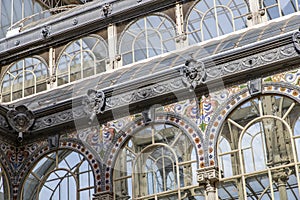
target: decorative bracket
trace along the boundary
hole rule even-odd
[[[48,139],[48,143],[49,149],[52,149],[60,147],[59,146],[59,135],[55,135],[53,136],[49,136]]]
[[[103,91],[98,91],[91,89],[89,89],[87,93],[86,99],[85,97],[83,100],[84,110],[89,116],[90,114],[90,123],[93,121],[97,114],[105,112],[104,111],[105,100],[105,95]]]
[[[152,107],[146,110],[142,111],[143,120],[146,125],[153,121],[153,120],[155,117],[155,107]]]
[[[262,90],[262,81],[260,77],[259,79],[255,79],[248,82],[247,84],[250,95],[253,96],[257,94],[261,94]]]
[[[195,59],[189,59],[191,60],[187,60],[185,64],[186,67],[183,67],[180,72],[181,76],[182,74],[182,79],[185,84],[189,87],[191,91],[195,89],[197,85],[203,84],[206,83],[207,75],[207,73],[203,62],[194,60]]]
[[[296,32],[291,36],[293,37],[293,41],[295,49],[299,54],[300,52],[300,30]]]
[[[23,141],[23,133],[26,133],[31,128],[34,123],[35,119],[35,117],[32,111],[28,110],[28,109],[26,106],[22,105],[21,106],[17,106],[14,110],[11,110],[7,112],[7,116],[8,122],[13,129],[17,132],[18,132],[18,141],[21,142]]]
[[[55,82],[56,82],[56,75],[51,75],[47,80],[47,84],[51,84]]]
[[[43,38],[46,38],[50,36],[50,31],[51,27],[49,26],[44,26],[41,31],[41,34]]]
[[[210,166],[212,167],[209,167],[197,170],[197,174],[198,176],[197,180],[199,184],[199,186],[204,186],[206,193],[207,198],[206,199],[212,200],[217,199],[216,188],[217,183],[219,180],[219,173],[218,169],[214,166]]]
[[[198,179],[198,183],[201,184],[199,185],[207,183],[207,181],[213,182],[217,182],[219,179],[219,172],[217,168],[213,166],[211,167],[209,167],[197,170]]]
[[[107,17],[110,13],[111,15],[112,9],[112,5],[108,3],[107,3],[103,5],[101,9],[104,16]]]

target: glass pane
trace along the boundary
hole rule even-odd
[[[214,10],[215,9],[210,9],[203,18],[203,23],[202,21],[201,27],[203,31],[203,39],[206,40],[213,38],[218,36],[217,24],[216,17]]]
[[[223,182],[218,185],[218,196],[220,200],[235,199],[239,199],[238,189],[239,191],[239,189],[235,181],[233,182],[229,181],[227,182]],[[236,181],[239,182],[240,182],[240,180]]]
[[[87,194],[87,197],[91,197],[93,193],[94,185],[94,179],[92,171],[90,166],[86,159],[82,155],[72,151],[68,150],[60,150],[49,154],[40,160],[36,165],[27,178],[23,190],[23,199],[34,199],[33,197],[37,194],[39,195],[39,199],[44,199],[71,200],[76,199],[78,195],[82,196]]]
[[[216,8],[218,23],[219,35],[222,35],[227,34],[234,31],[234,24],[233,17],[228,9],[223,7],[218,7]]]
[[[146,196],[152,196],[146,198],[169,199],[178,198],[178,189],[185,187],[198,186],[196,173],[198,166],[196,152],[189,138],[179,129],[167,124],[154,124],[156,125],[147,126],[133,135],[131,139],[123,148],[119,154],[114,167],[114,190],[116,199],[120,199],[130,197],[134,198],[137,197],[142,198]],[[202,199],[202,194],[194,193],[185,194],[191,199],[193,195],[197,199]],[[182,195],[189,190],[183,190]],[[170,191],[169,195],[163,194]],[[132,191],[134,192],[132,197]]]
[[[64,51],[59,59],[58,64],[57,77],[58,85],[61,85],[84,78],[94,75],[94,74],[104,72],[106,69],[106,64],[105,59],[108,57],[107,46],[105,42],[102,38],[94,37],[89,36],[75,41],[68,45]]]
[[[246,180],[246,185],[247,185],[246,189],[247,197],[253,198],[262,196],[264,200],[265,199],[271,199],[270,189],[269,187],[270,185],[269,178],[266,174],[262,174],[257,176],[248,178]]]
[[[248,6],[244,0],[234,0],[230,1],[228,0],[224,1],[216,0],[203,0],[196,4],[190,13],[188,18],[188,22],[187,26],[188,32],[189,43],[192,44],[206,40],[216,37],[247,27],[247,21],[245,16],[248,12]]]
[[[295,0],[279,0],[282,13],[282,15],[287,15],[292,13],[297,12],[297,8]]]
[[[154,56],[159,55],[165,52],[171,51],[175,49],[175,43],[174,39],[175,35],[175,29],[173,24],[167,18],[160,16],[153,15],[140,19],[129,26],[122,36],[120,46],[120,51],[122,55],[123,66],[124,65],[141,60]]]

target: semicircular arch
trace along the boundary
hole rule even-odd
[[[183,132],[185,136],[187,136],[193,147],[196,150],[197,168],[200,166],[204,166],[204,158],[205,158],[203,134],[196,124],[187,118],[178,114],[167,112],[169,113],[156,113],[155,118],[150,124],[166,124],[177,128]],[[142,130],[149,125],[149,124],[145,124],[143,118],[139,117],[134,121],[125,126],[125,127],[116,134],[112,144],[111,144],[110,148],[105,156],[104,162],[106,162],[106,169],[103,169],[106,171],[105,178],[105,189],[108,191],[112,191],[113,173],[114,166],[119,153],[123,146],[129,141],[132,136]]]
[[[213,116],[206,130],[205,134],[205,138],[207,138],[205,142],[205,147],[208,148],[204,150],[208,152],[206,159],[205,160],[205,167],[212,166],[218,166],[217,155],[217,145],[223,124],[228,117],[236,108],[252,98],[256,97],[251,95],[248,89],[243,89],[238,93],[232,96],[225,102],[219,107]],[[296,86],[292,85],[288,83],[262,83],[262,92],[255,95],[278,95],[287,97],[299,103],[300,103],[300,89]]]
[[[82,157],[88,162],[91,171],[93,175],[94,184],[94,189],[93,189],[95,193],[103,191],[102,187],[101,173],[102,169],[102,165],[101,160],[98,154],[87,144],[83,141],[77,139],[71,138],[73,139],[67,138],[69,139],[61,139],[57,148],[50,148],[48,143],[46,141],[30,155],[26,160],[27,165],[24,165],[20,170],[20,175],[18,180],[20,183],[18,190],[18,196],[21,196],[21,192],[23,192],[24,186],[29,175],[30,175],[31,171],[36,165],[38,163],[49,154],[58,151],[69,151],[70,153],[75,152]]]

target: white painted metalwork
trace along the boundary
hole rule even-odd
[[[57,63],[57,69],[56,73],[57,83],[58,86],[91,76],[106,71],[106,60],[108,57],[108,50],[106,42],[100,37],[91,35],[72,42],[68,44],[61,54]]]
[[[218,146],[218,158],[220,169],[220,174],[224,171],[224,177],[220,175],[219,199],[226,199],[226,195],[234,199],[300,199],[299,188],[299,158],[296,156],[299,155],[299,138],[298,129],[300,126],[298,121],[291,123],[290,116],[299,116],[298,110],[300,105],[287,97],[266,95],[251,100],[243,104],[227,118],[227,122],[223,127]],[[237,189],[238,193],[233,193],[232,188]],[[232,137],[228,138],[229,134]]]
[[[47,79],[49,74],[47,66],[45,61],[41,58],[35,57],[27,58],[16,62],[12,64],[5,73],[2,79],[1,84],[1,98],[2,102],[7,102],[15,100],[21,98],[43,91],[47,89],[46,84]]]
[[[42,158],[36,165],[29,174],[27,178],[23,187],[22,199],[41,199],[72,200],[79,200],[92,199],[94,191],[94,178],[91,167],[87,160],[80,154],[76,152],[68,150],[57,150],[49,154]]]
[[[247,27],[247,22],[246,17],[249,13],[247,3],[243,0],[232,0],[220,1],[216,0],[210,1],[206,0],[202,0],[197,2],[190,10],[189,15],[186,21],[186,30],[188,34],[189,43],[192,44],[204,41],[210,39],[242,29]]]
[[[187,136],[179,129],[169,125],[157,124],[152,124],[135,134],[132,138],[123,148],[119,154],[114,167],[114,172],[113,181],[115,199],[184,199],[187,194],[188,193],[198,199],[203,194],[194,192],[194,189],[198,187],[196,176],[197,163],[195,155],[195,150],[192,146]]]
[[[165,16],[159,15],[152,15],[140,19],[132,23],[126,28],[121,37],[119,51],[122,57],[123,66],[143,59],[144,59],[159,55],[170,51],[175,50],[175,38],[176,36],[175,25],[170,19]]]
[[[266,10],[266,14],[269,21],[270,20],[280,17],[300,11],[299,10],[299,4],[298,0],[260,0],[260,1],[262,8]]]
[[[10,199],[10,191],[8,183],[7,176],[4,170],[3,169],[1,165],[0,168],[0,199]]]

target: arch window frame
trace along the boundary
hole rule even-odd
[[[243,2],[242,6],[234,2],[238,0],[230,0],[225,4],[221,4],[220,1],[213,0],[213,5],[209,5],[205,0],[200,0],[196,2],[189,10],[185,20],[185,30],[188,36],[189,43],[192,44],[201,42],[221,36],[247,27],[247,21],[246,17],[249,13],[250,10],[248,4],[243,0],[239,0],[239,1]],[[227,19],[226,23],[230,22],[231,26],[231,31],[222,30],[221,26],[223,26],[219,24],[219,18],[225,13]],[[209,27],[203,28],[206,26],[205,23],[206,19],[204,18],[210,14],[211,13],[215,24],[214,29],[211,34]],[[205,11],[201,6],[204,2],[207,8]],[[192,15],[198,16],[194,20],[190,19],[194,16]],[[221,7],[222,11],[218,11]],[[243,13],[242,9],[246,9]],[[242,28],[238,27],[240,26],[245,26]],[[228,12],[224,13],[225,9]],[[205,35],[205,29],[207,33]],[[239,20],[243,20],[239,22]],[[240,22],[244,21],[244,23]],[[195,24],[199,23],[199,25]],[[239,24],[239,26],[236,25]]]
[[[3,1],[0,5],[1,13],[5,13],[4,14],[0,20],[0,28],[1,26],[0,33],[0,38],[6,37],[5,36],[7,32],[5,31],[14,29],[16,24],[18,24],[28,17],[34,15],[38,18],[42,18],[37,14],[42,12],[47,9],[42,5],[42,4],[37,1],[14,0],[13,0],[9,1]],[[20,7],[20,10],[15,9]]]
[[[232,173],[230,176],[222,177],[222,168],[224,169],[223,163],[219,170],[220,174],[219,178],[220,178],[221,185],[219,189],[222,193],[223,196],[225,191],[230,197],[230,194],[233,199],[235,194],[228,192],[224,186],[232,184],[230,187],[236,187],[237,191],[239,187],[242,187],[242,192],[235,195],[251,198],[251,189],[252,185],[257,184],[256,189],[259,187],[264,188],[256,194],[259,199],[264,197],[266,194],[270,199],[275,199],[279,198],[279,188],[276,177],[278,172],[283,173],[282,169],[285,169],[285,173],[289,177],[287,182],[285,184],[287,195],[294,195],[294,199],[300,196],[291,188],[295,187],[295,183],[292,182],[294,178],[298,179],[298,183],[296,185],[299,191],[300,185],[300,176],[299,172],[300,168],[300,160],[297,155],[296,142],[297,138],[300,142],[300,135],[296,135],[293,130],[296,126],[297,121],[292,123],[289,117],[290,113],[295,114],[293,110],[298,102],[290,97],[279,94],[266,94],[254,98],[258,98],[257,105],[253,105],[253,98],[241,103],[239,107],[238,107],[228,115],[224,123],[228,123],[228,129],[231,129],[230,124],[239,130],[239,135],[237,143],[237,146],[224,151],[220,151],[220,144],[224,137],[221,133],[218,140],[218,164],[223,162],[222,157],[226,155],[230,155],[230,159],[231,165],[239,165],[239,169],[237,174]],[[250,130],[255,134],[251,139],[251,140],[247,145],[243,145],[243,141],[244,137],[252,126],[260,122],[263,127],[263,120],[273,120],[279,122],[283,127],[284,133],[281,133],[283,138],[286,138],[285,134],[288,134],[288,141],[284,142],[290,146],[286,148],[287,156],[290,162],[281,161],[282,163],[276,164],[276,160],[270,164],[267,163],[267,145],[263,135],[261,145],[265,152],[263,153],[265,168],[261,169],[255,169],[255,159],[252,152],[251,151],[253,165],[252,168],[247,170],[246,165],[252,165],[247,161],[250,159],[245,157],[244,150],[248,148],[249,144],[252,149],[255,147],[252,144],[254,136],[260,134],[265,134],[263,131],[262,133],[254,132],[258,129]],[[258,114],[244,125],[232,119],[232,114],[238,110],[238,108],[245,108],[250,105],[256,107],[252,112]],[[278,97],[282,99],[277,99],[279,103],[279,110],[282,110],[280,116],[275,115],[274,113],[271,115],[265,112],[261,97],[265,96]],[[283,107],[285,99],[289,100],[284,109]],[[232,130],[228,130],[232,136],[233,135]],[[223,128],[220,132],[223,133]]]
[[[84,79],[91,76],[105,72],[107,70],[106,61],[109,55],[108,44],[101,36],[92,34],[88,36],[80,38],[74,41],[69,42],[61,52],[57,61],[55,75],[56,73],[56,81],[58,86],[68,84],[72,82]],[[90,39],[94,40],[93,43],[92,48],[84,47],[86,45],[84,42],[85,39]],[[105,55],[98,59],[95,53],[99,52],[95,50],[97,47],[100,48]],[[75,66],[77,68],[76,64],[71,64],[74,62],[79,60],[78,64],[80,69],[73,71]],[[92,62],[92,66],[88,68],[84,66],[84,62],[88,62]],[[89,68],[92,68],[92,74],[86,75],[85,74]],[[87,54],[92,60],[85,61],[84,58]],[[79,48],[72,51],[69,49],[74,48]],[[79,78],[75,76],[79,73]],[[81,58],[77,59],[77,57],[78,56]],[[104,47],[104,49],[101,48]]]
[[[190,166],[190,170],[196,171],[198,163],[196,152],[196,147],[192,145],[190,151],[189,160],[179,160],[175,151],[176,146],[180,140],[182,136],[189,142],[192,144],[191,140],[185,132],[174,124],[164,123],[157,122],[159,123],[152,123],[142,128],[143,129],[138,129],[136,133],[125,142],[123,146],[118,153],[115,164],[115,169],[122,171],[122,169],[119,169],[120,165],[121,159],[125,160],[123,155],[128,152],[133,156],[130,162],[132,166],[129,171],[127,170],[125,174],[123,172],[122,176],[116,175],[115,170],[113,173],[113,187],[115,198],[119,198],[116,195],[118,191],[116,191],[117,184],[123,184],[117,182],[126,182],[132,186],[127,186],[130,190],[127,197],[132,197],[133,199],[156,198],[165,197],[169,195],[175,195],[177,199],[183,197],[188,194],[183,195],[182,192],[187,189],[194,189],[198,187],[198,185],[191,174],[190,185],[185,185],[186,183],[182,176],[181,171],[185,166]],[[168,149],[174,157],[175,163],[172,164],[175,174],[170,175],[174,177],[177,182],[172,190],[167,190],[167,185],[169,180],[166,174],[161,175],[160,173],[162,179],[165,179],[164,187],[160,191],[157,187],[158,180],[154,180],[155,184],[151,182],[154,185],[151,190],[148,185],[148,179],[146,180],[142,179],[140,174],[145,174],[145,169],[147,172],[147,161],[142,158],[146,153],[152,154],[156,149],[157,151],[156,147]],[[175,128],[179,131],[178,135],[174,135],[174,140],[170,141],[170,144],[164,143],[161,141],[156,141],[156,136],[161,133],[156,132],[155,126],[159,126],[163,125],[168,128]],[[145,146],[138,150],[136,148],[140,148],[134,146],[132,139],[135,135],[140,133],[147,128],[151,128],[151,142]],[[146,184],[145,188],[139,189],[135,188],[135,183],[139,182],[138,186],[144,183]],[[146,156],[151,160],[156,161],[164,157],[164,154],[155,159],[150,156]],[[148,191],[143,195],[137,194],[136,191],[141,192],[143,189]],[[140,167],[142,167],[144,171],[142,172],[140,171]],[[136,170],[142,173],[134,173]],[[127,151],[124,154],[123,149]],[[138,162],[143,159],[142,163]],[[139,181],[135,180],[139,177]],[[187,173],[186,177],[190,176]],[[140,178],[144,181],[141,182]],[[164,128],[159,130],[165,130]],[[139,163],[142,166],[138,166]],[[131,149],[135,148],[135,150]],[[154,178],[158,178],[153,176]]]
[[[68,148],[60,148],[53,151],[48,152],[37,161],[31,169],[28,174],[24,182],[22,187],[21,198],[40,199],[40,195],[45,195],[51,199],[53,198],[53,195],[58,195],[60,200],[64,200],[67,195],[68,200],[73,200],[75,194],[75,199],[78,200],[82,199],[81,196],[85,196],[87,192],[90,198],[92,198],[95,192],[95,188],[96,184],[92,166],[90,164],[87,158],[81,153]],[[63,193],[61,189],[65,187],[64,183],[68,187],[72,187],[72,191],[76,190],[76,193],[70,193],[69,189]],[[25,187],[31,184],[31,183],[35,184],[37,189],[30,191]],[[52,192],[52,195],[42,190],[45,189]],[[70,177],[74,184],[75,182],[75,187],[71,184]],[[60,173],[63,171],[67,173],[64,174]],[[77,157],[76,162],[74,157]],[[26,195],[30,192],[29,196]],[[66,179],[66,183],[64,182]]]
[[[8,66],[7,70],[5,72],[2,77],[1,84],[1,100],[3,103],[3,94],[9,95],[9,101],[4,101],[7,102],[13,101],[15,100],[36,94],[37,93],[47,90],[47,80],[49,76],[49,69],[47,64],[45,60],[37,55],[32,57],[27,57],[23,59],[17,61]],[[22,80],[21,84],[21,88],[16,91],[13,87],[16,87],[15,82],[19,82],[20,78]],[[32,88],[33,86],[33,90],[31,94],[25,94],[25,90]],[[45,88],[38,91],[36,87],[45,84]],[[15,92],[21,92],[21,97],[14,97]],[[26,81],[33,81],[33,84],[26,86]],[[27,79],[26,76],[32,76],[32,79]],[[27,64],[28,60],[29,58],[32,63]],[[2,86],[7,83],[8,87],[4,87]],[[3,91],[4,88],[8,88],[7,91]],[[37,68],[40,66],[41,70],[37,70]],[[41,77],[45,77],[40,80],[37,80]],[[38,77],[37,73],[41,73]],[[21,65],[21,67],[17,67]],[[29,69],[32,68],[32,70]]]
[[[154,14],[145,16],[136,20],[132,22],[127,25],[122,33],[118,43],[118,51],[122,58],[123,65],[125,65],[133,63],[156,56],[172,51],[176,49],[175,38],[177,36],[177,32],[176,25],[172,19],[168,16],[164,14],[160,13],[156,13]],[[151,35],[150,31],[155,32],[155,37],[160,38],[159,45],[158,50],[155,45],[151,45],[149,39]],[[144,44],[142,48],[143,54],[142,58],[138,58],[139,50],[135,47],[139,42]],[[160,20],[158,25],[152,25],[151,20],[152,16]],[[173,40],[172,47],[168,47],[167,43],[171,41]],[[158,51],[161,53],[154,53],[154,55],[151,55],[151,51]],[[124,49],[126,45],[132,47],[129,49]],[[145,37],[140,38],[138,37],[145,33]],[[168,37],[164,37],[166,30]],[[124,60],[124,56],[128,56],[125,62]],[[142,23],[142,27],[139,26],[139,23]],[[135,26],[138,26],[138,29],[134,29]],[[167,29],[172,26],[172,30]],[[128,39],[128,37],[132,38],[134,39]]]

